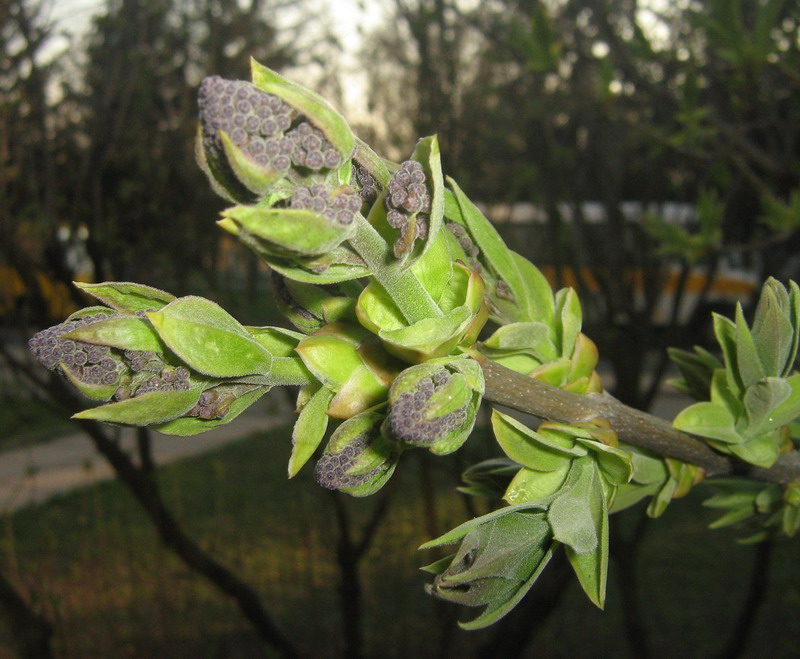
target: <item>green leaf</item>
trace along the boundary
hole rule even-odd
[[[495,519],[517,512],[526,511],[543,511],[546,509],[538,503],[527,502],[522,504],[505,507],[465,522],[436,538],[428,541],[419,546],[419,550],[429,549],[446,545],[454,544],[466,536],[468,532],[480,525]]]
[[[736,325],[729,319],[717,313],[712,313],[714,332],[723,354],[726,370],[729,376],[730,386],[743,389],[742,382],[737,365],[737,338]]]
[[[342,323],[325,327],[316,333],[303,338],[299,343],[296,350],[306,366],[318,380],[334,391],[338,391],[352,376],[355,370],[363,366],[363,360],[358,348],[368,334],[364,329],[356,325]]]
[[[431,197],[431,206],[428,219],[428,233],[422,248],[417,256],[421,257],[429,249],[436,239],[443,224],[444,206],[444,184],[441,163],[440,149],[438,139],[435,135],[419,140],[412,155],[412,159],[422,164],[426,177]]]
[[[215,377],[233,377],[270,372],[272,355],[249,335],[246,329],[218,305],[204,298],[189,296],[175,300],[161,310],[148,313],[148,317],[164,342],[186,364],[201,373]]]
[[[638,483],[645,484],[650,484],[661,483],[668,475],[668,471],[665,463],[663,457],[653,455],[643,449],[636,447],[629,446],[627,449],[631,457],[633,468],[633,473],[632,480]]]
[[[767,375],[772,376],[779,376],[783,375],[788,358],[794,347],[795,330],[787,314],[789,304],[788,295],[782,285],[774,279],[770,279],[765,284],[755,312],[752,331],[752,337],[756,351]]]
[[[669,476],[658,490],[649,503],[647,509],[648,516],[652,518],[657,518],[662,515],[672,500],[673,496],[678,484],[677,480],[673,477]]]
[[[504,354],[511,354],[529,351],[542,362],[558,358],[559,354],[552,342],[548,326],[540,322],[519,322],[501,326],[482,344],[482,348],[487,349],[487,354],[495,355],[495,351]]]
[[[313,393],[302,409],[294,425],[292,437],[292,450],[288,467],[288,474],[290,478],[296,475],[314,453],[320,444],[326,432],[329,419],[326,413],[328,406],[334,395],[330,389],[320,386]]]
[[[235,177],[235,181],[225,181],[233,184],[231,191],[223,188],[225,192],[224,197],[238,196],[233,189],[243,186],[247,192],[243,197],[247,197],[251,194],[260,197],[266,195],[273,186],[285,176],[284,171],[277,171],[259,164],[241,149],[224,130],[219,130],[219,136],[224,152],[224,162],[215,163],[217,172],[213,172],[215,168],[208,168],[218,184],[230,178],[221,172],[231,172]],[[206,164],[210,165],[211,161],[206,157]]]
[[[633,474],[633,466],[631,454],[625,450],[611,446],[595,440],[580,439],[576,440],[585,447],[594,452],[595,458],[603,475],[609,483],[616,486],[628,483]]]
[[[744,440],[736,430],[734,419],[729,410],[717,403],[707,402],[700,402],[687,407],[678,414],[672,423],[675,428],[689,433],[711,438],[729,444],[736,444]]]
[[[333,263],[320,272],[313,272],[298,265],[287,261],[276,261],[270,260],[269,267],[285,277],[299,282],[322,285],[335,284],[353,280],[371,275],[370,271],[365,265],[356,263]]]
[[[458,221],[466,226],[472,239],[480,251],[480,257],[498,278],[506,282],[515,300],[520,307],[520,320],[543,320],[535,316],[530,306],[530,296],[534,289],[527,287],[517,266],[517,262],[497,231],[451,177],[447,177],[448,184],[452,189],[456,204],[448,205],[452,212],[457,212],[457,216],[451,216],[453,220]]]
[[[244,326],[249,335],[276,358],[280,358],[291,357],[295,355],[295,349],[300,341],[306,336],[304,334],[284,328],[267,326],[263,327]]]
[[[550,471],[540,471],[527,468],[519,468],[516,474],[508,485],[503,498],[512,505],[528,502],[536,502],[546,506],[552,498],[563,486],[569,473],[572,462],[570,459],[562,459],[557,467]]]
[[[792,387],[785,379],[776,377],[768,377],[754,383],[747,388],[743,400],[746,413],[746,432],[753,435],[763,433],[778,427],[781,423],[776,424],[772,414],[773,410],[786,401],[792,393]],[[799,390],[792,409],[800,413],[800,392]],[[789,421],[793,420],[793,416]]]
[[[595,550],[599,544],[603,516],[606,512],[605,499],[596,471],[596,467],[593,460],[574,460],[566,485],[549,506],[547,516],[553,531],[554,539],[570,547],[578,554],[586,554]]]
[[[501,604],[487,607],[481,615],[469,622],[459,622],[459,627],[465,630],[470,631],[484,628],[493,624],[510,612],[524,597],[544,570],[552,557],[554,547],[550,547],[542,554],[536,553],[530,555],[529,560],[536,568],[517,590]]]
[[[147,286],[130,282],[115,282],[89,283],[75,282],[75,286],[116,310],[121,312],[132,313],[155,310],[159,309],[175,299],[174,296],[161,290]]]
[[[271,388],[267,386],[257,386],[237,396],[230,406],[227,412],[222,418],[212,419],[201,419],[197,417],[180,417],[162,424],[156,424],[151,427],[164,434],[178,436],[190,436],[202,433],[228,423],[232,421],[254,403]]]
[[[337,247],[353,233],[355,224],[342,225],[310,210],[286,208],[264,208],[252,206],[236,206],[223,211],[223,217],[234,221],[247,232],[265,243],[264,247],[273,251],[277,257],[296,256],[311,257],[328,253]]]
[[[751,332],[745,320],[741,304],[737,304],[735,321],[736,327],[736,368],[745,389],[767,375],[762,363]]]
[[[695,346],[693,353],[675,348],[668,348],[669,357],[680,369],[684,381],[674,384],[697,400],[708,400],[710,396],[711,379],[715,371],[721,369],[722,365],[716,357],[701,347]]]
[[[711,402],[717,403],[728,409],[735,419],[740,419],[744,413],[744,405],[741,390],[735,389],[736,385],[727,369],[717,369],[712,375],[710,391],[710,396]]]
[[[594,488],[600,488],[600,492],[596,491],[592,505],[597,507],[595,511],[596,533],[598,540],[596,548],[590,552],[582,554],[577,552],[574,548],[569,546],[565,547],[565,552],[585,593],[598,608],[603,609],[605,600],[609,549],[609,531],[608,514],[605,497],[598,482]]]
[[[496,410],[493,410],[491,420],[493,430],[498,443],[509,458],[522,465],[537,471],[547,472],[562,469],[565,461],[569,461],[576,457],[586,456],[587,450],[573,443],[565,445],[531,429],[515,419]]]
[[[479,518],[465,536],[459,549],[447,567],[435,566],[439,573],[429,591],[444,599],[469,606],[485,606],[483,613],[473,620],[461,624],[462,628],[475,629],[492,623],[507,613],[521,598],[538,576],[550,556],[552,541],[549,526],[542,512],[505,510],[503,515]]]
[[[790,392],[786,399],[781,403],[772,409],[767,422],[763,427],[764,431],[772,430],[791,423],[800,416],[800,374],[795,374],[782,381],[789,385]]]
[[[386,345],[388,350],[396,355],[413,362],[418,362],[450,354],[462,339],[473,317],[472,311],[466,305],[454,309],[439,317],[423,319],[407,327],[390,330],[379,330],[378,335]]]
[[[779,452],[778,439],[775,432],[762,434],[756,437],[750,438],[741,443],[728,446],[730,452],[746,462],[765,468],[771,467],[778,458]]]
[[[520,303],[520,320],[539,321],[548,326],[552,326],[554,317],[555,307],[554,296],[550,284],[541,271],[528,260],[516,252],[510,251],[520,275],[522,286],[521,296],[523,299]]]
[[[457,488],[460,492],[474,496],[490,497],[496,499],[502,498],[511,481],[520,470],[519,465],[506,458],[495,458],[482,461],[467,468],[462,475],[463,486]]]
[[[576,292],[570,287],[557,292],[555,297],[556,319],[556,343],[560,348],[562,357],[569,359],[573,353],[582,324],[582,312],[580,302]]]
[[[137,316],[124,316],[117,315],[77,328],[62,336],[88,343],[104,345],[125,350],[150,351],[161,353],[165,351],[165,346],[152,326],[148,321]]]
[[[197,386],[187,390],[165,391],[157,391],[148,393],[128,399],[81,411],[71,418],[86,419],[127,425],[144,426],[167,422],[181,416],[193,408],[199,399],[203,387]]]

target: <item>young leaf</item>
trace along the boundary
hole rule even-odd
[[[167,422],[181,416],[193,408],[199,399],[203,387],[197,386],[187,390],[158,391],[147,393],[124,400],[81,411],[72,417],[78,419],[87,419],[127,425],[144,426]]]
[[[290,478],[296,475],[316,450],[320,444],[326,432],[329,418],[326,413],[329,404],[334,394],[331,390],[323,386],[319,386],[311,396],[302,409],[294,425],[292,436],[292,451],[288,466],[288,474]]]
[[[558,466],[550,471],[539,471],[523,467],[519,469],[508,485],[502,498],[512,505],[528,502],[534,502],[544,505],[549,504],[555,494],[559,491],[566,481],[572,463],[570,459],[562,458]]]
[[[125,350],[148,351],[163,353],[166,347],[152,326],[148,321],[137,316],[123,315],[113,315],[105,319],[78,328],[64,335],[63,338],[73,339],[89,343],[109,346]]]
[[[605,500],[596,471],[597,468],[593,460],[580,459],[573,461],[568,481],[549,507],[547,517],[552,528],[554,539],[570,547],[578,554],[586,554],[597,549],[600,539],[600,529],[605,508],[603,504]]]
[[[743,400],[747,418],[746,431],[748,435],[756,435],[776,428],[775,421],[772,415],[772,411],[787,400],[792,393],[792,387],[785,379],[776,377],[767,377],[750,385],[745,392]],[[800,413],[800,395],[794,406]]]
[[[673,426],[679,430],[709,438],[729,444],[741,443],[743,439],[736,429],[734,419],[728,409],[717,403],[707,402],[700,402],[687,407],[678,414],[673,422]]]
[[[555,297],[556,313],[556,343],[560,348],[562,357],[571,358],[582,326],[582,312],[579,298],[573,288],[566,288],[557,292]]]
[[[595,505],[599,507],[596,513],[596,521],[599,521],[596,531],[598,539],[597,547],[589,553],[581,554],[569,546],[565,547],[565,552],[585,593],[598,608],[603,609],[605,600],[609,549],[609,532],[608,515],[605,498],[600,490],[599,495],[595,492]]]
[[[520,464],[533,470],[545,472],[561,469],[565,461],[569,461],[576,457],[586,456],[587,452],[584,448],[575,445],[574,441],[567,444],[560,443],[549,437],[528,428],[523,424],[515,419],[493,409],[491,421],[494,433],[498,443],[509,458]]]
[[[228,409],[227,413],[222,418],[204,419],[192,416],[179,417],[166,423],[152,425],[153,429],[167,435],[182,436],[190,436],[202,433],[228,423],[232,421],[255,402],[271,388],[267,386],[257,386],[237,396]]]
[[[741,304],[737,304],[735,317],[736,335],[736,368],[742,383],[745,388],[768,375],[762,363],[752,334],[745,320]]]
[[[164,342],[186,364],[201,373],[215,377],[233,377],[270,372],[272,355],[249,335],[246,329],[218,305],[204,298],[189,296],[175,300],[161,310],[148,313],[148,317]]]
[[[78,288],[118,311],[132,314],[141,311],[149,311],[159,309],[175,299],[173,295],[155,288],[130,282],[114,282],[90,283],[74,282]]]

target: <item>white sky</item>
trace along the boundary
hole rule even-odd
[[[313,16],[327,14],[335,32],[343,45],[343,75],[347,82],[344,86],[347,96],[345,100],[346,107],[341,109],[347,112],[362,105],[358,100],[363,98],[366,81],[356,72],[363,71],[363,66],[357,61],[356,52],[361,42],[361,35],[368,32],[383,20],[388,3],[380,0],[309,0],[307,14],[312,16],[305,20],[314,20]],[[56,25],[55,35],[66,34],[74,38],[84,32],[88,27],[90,20],[106,6],[105,0],[41,0],[49,9],[46,17]],[[45,57],[56,56],[69,47],[69,40],[64,37],[55,36],[44,52]],[[298,20],[290,12],[285,20]]]

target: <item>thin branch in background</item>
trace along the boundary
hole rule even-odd
[[[16,650],[22,659],[47,659],[53,656],[51,644],[53,629],[51,622],[33,610],[22,596],[6,578],[4,574],[0,573],[0,609],[6,618],[9,630],[13,637]]]
[[[186,533],[167,507],[162,497],[152,471],[153,467],[147,430],[138,436],[141,465],[137,467],[128,454],[123,451],[115,440],[108,436],[101,425],[95,422],[80,420],[79,425],[92,441],[98,451],[111,465],[120,481],[124,484],[139,503],[156,528],[163,543],[172,550],[190,569],[206,578],[220,591],[232,599],[263,641],[282,657],[295,657],[297,653],[292,644],[275,625],[256,591],[227,568],[201,549]],[[61,381],[54,379],[44,386],[52,399],[75,412],[82,407]],[[31,382],[39,381],[32,369],[14,357],[5,348],[3,356],[19,370],[25,373]]]
[[[724,647],[717,656],[720,659],[735,659],[745,655],[748,642],[756,628],[759,613],[768,594],[769,578],[769,573],[774,554],[775,544],[773,539],[756,544],[753,563],[748,592],[736,621],[732,627],[732,633]]]

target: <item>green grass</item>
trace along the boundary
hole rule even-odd
[[[112,482],[81,490],[5,518],[0,534],[1,568],[56,625],[56,650],[61,657],[268,657],[234,607],[161,546],[151,526],[122,485]],[[285,472],[290,440],[285,428],[266,436],[255,436],[206,455],[161,468],[159,480],[168,503],[198,543],[258,589],[279,626],[307,657],[341,657],[343,645],[337,596],[336,534],[331,494],[315,486],[308,466],[297,478],[287,482]],[[719,650],[736,616],[749,579],[754,548],[736,545],[730,532],[705,530],[711,514],[699,506],[699,496],[675,502],[663,519],[651,523],[638,562],[644,618],[657,656],[705,657]],[[425,576],[416,568],[432,559],[415,550],[429,536],[425,529],[419,460],[411,453],[401,462],[389,514],[363,564],[367,656],[374,657],[433,657],[444,628],[453,631],[450,656],[469,657],[491,636],[493,630],[469,633],[453,629],[455,615],[469,616],[449,606],[442,611],[423,591]],[[612,564],[607,612],[597,611],[572,583],[527,656],[568,657],[631,657],[621,625],[621,593]],[[800,615],[800,563],[796,544],[784,540],[777,546],[769,596],[758,618],[755,637],[745,656],[796,657]],[[442,531],[467,517],[461,500],[452,493],[452,483],[435,465],[436,498]],[[375,499],[347,501],[357,527],[367,518]],[[0,657],[10,651],[6,632],[0,633]]]

